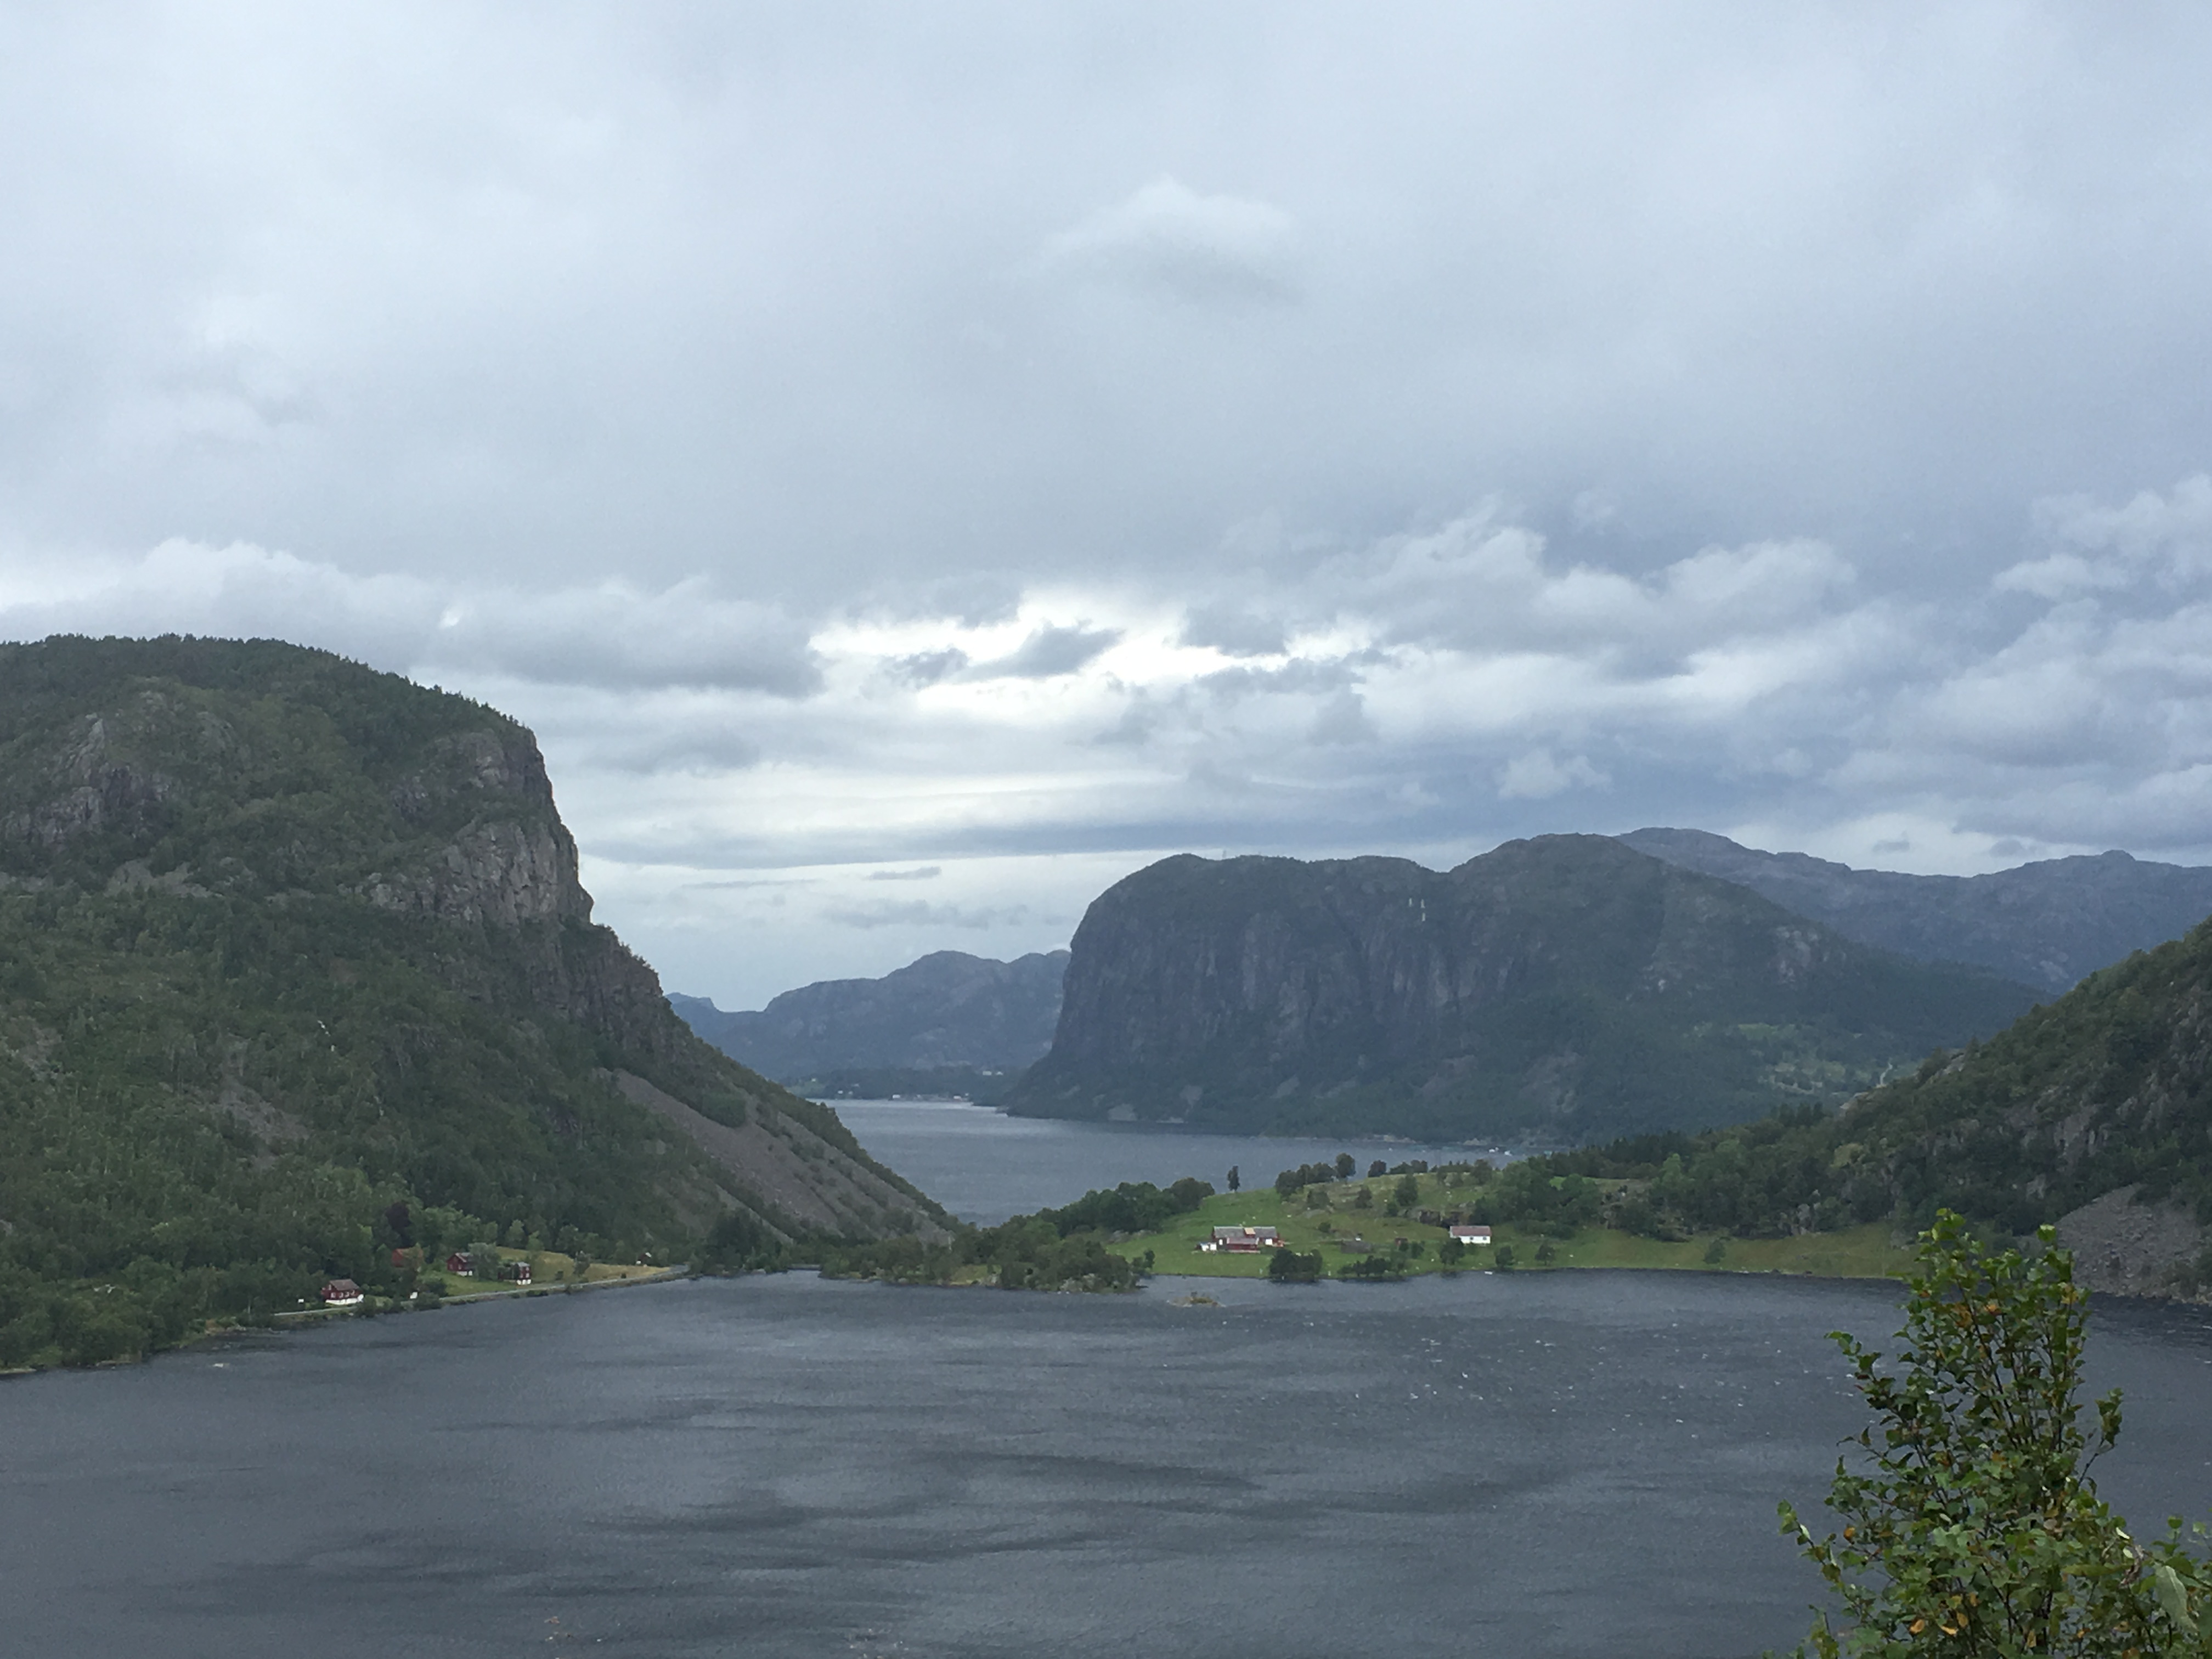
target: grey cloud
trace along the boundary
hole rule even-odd
[[[867,878],[872,881],[911,881],[936,879],[942,874],[941,866],[931,865],[911,869],[899,870],[880,870],[869,872]]]
[[[891,927],[927,927],[976,930],[1021,924],[1029,918],[1026,906],[995,907],[932,903],[925,901],[885,902],[871,905],[830,908],[822,912],[826,919],[842,926],[865,930]]]
[[[1257,695],[1311,694],[1339,691],[1354,681],[1360,665],[1371,665],[1381,659],[1373,653],[1361,653],[1358,657],[1320,658],[1297,657],[1277,667],[1260,668],[1244,665],[1215,671],[1200,677],[1194,684],[1216,696],[1231,699]]]
[[[68,630],[273,635],[337,650],[386,668],[439,675],[492,675],[542,683],[637,690],[669,687],[747,690],[788,699],[811,695],[822,683],[805,628],[774,606],[722,596],[696,580],[652,592],[612,580],[585,587],[491,587],[454,574],[441,580],[384,574],[368,575],[243,544],[222,548],[173,540],[139,559],[76,564],[45,581],[46,595],[14,602],[0,586],[0,629],[18,638]]]
[[[644,688],[672,686],[750,690],[792,698],[817,690],[822,679],[804,629],[769,605],[717,597],[699,583],[684,583],[657,593],[641,593],[617,584],[528,597],[498,595],[449,603],[424,649],[426,663],[454,663],[537,680]]]
[[[1095,629],[1085,626],[1046,625],[1035,629],[1013,653],[1003,658],[977,664],[967,672],[967,678],[981,679],[1006,678],[1048,678],[1073,673],[1115,644],[1122,637],[1119,630]]]
[[[969,660],[966,653],[956,647],[914,653],[892,659],[887,669],[892,677],[915,689],[921,689],[938,683],[966,669]]]
[[[1225,195],[1200,195],[1170,176],[1143,186],[1122,202],[1098,210],[1048,241],[1038,262],[1044,270],[1118,282],[1200,303],[1279,303],[1297,297],[1291,264],[1292,219],[1271,204]]]
[[[1325,745],[1373,742],[1378,734],[1358,694],[1348,688],[1339,692],[1322,707],[1307,732],[1309,743]]]
[[[1244,657],[1279,655],[1286,648],[1286,633],[1282,623],[1235,605],[1214,604],[1194,608],[1188,613],[1180,638],[1182,644],[1216,648],[1229,655]]]
[[[760,744],[746,733],[726,729],[711,729],[691,732],[654,731],[648,725],[646,729],[604,734],[595,741],[579,744],[574,751],[575,758],[617,771],[638,775],[679,772],[716,775],[753,768],[763,758]]]
[[[1572,787],[1604,787],[1610,780],[1583,756],[1577,755],[1560,762],[1549,750],[1540,748],[1515,757],[1498,771],[1496,781],[1502,799],[1548,799]]]

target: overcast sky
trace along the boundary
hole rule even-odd
[[[1969,872],[2108,846],[2190,863],[2212,850],[2212,10],[2193,6],[1006,4],[441,4],[0,8],[0,630],[281,635],[488,699],[538,730],[599,908],[679,988],[742,1007],[810,979],[883,972],[935,947],[1003,956],[1061,945],[1099,888],[1170,851],[1399,852],[1442,866],[1520,834],[1681,823],[1889,869]]]

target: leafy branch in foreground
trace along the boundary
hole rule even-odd
[[[1921,1238],[1896,1366],[1843,1332],[1830,1334],[1853,1365],[1854,1382],[1875,1416],[1856,1440],[1871,1456],[1856,1474],[1840,1460],[1826,1504],[1845,1522],[1841,1532],[1817,1540],[1786,1502],[1780,1516],[1842,1604],[1842,1626],[1822,1612],[1800,1654],[1990,1659],[2000,1656],[2197,1655],[2212,1652],[2212,1567],[2185,1549],[2179,1519],[2150,1547],[2138,1545],[2097,1493],[2087,1471],[2121,1431],[2118,1391],[2096,1401],[2094,1436],[2084,1432],[2077,1404],[2085,1342],[2087,1294],[2073,1283],[2071,1259],[2042,1228],[2039,1250],[1985,1253],[1948,1210]]]

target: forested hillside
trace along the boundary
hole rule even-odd
[[[0,1364],[100,1358],[177,1340],[211,1317],[267,1318],[339,1273],[375,1288],[403,1285],[419,1253],[492,1239],[588,1255],[682,1254],[713,1225],[763,1237],[867,1237],[937,1229],[936,1207],[867,1158],[830,1112],[762,1079],[696,1040],[667,1007],[653,974],[591,915],[536,744],[526,729],[487,707],[288,644],[62,639],[0,648]]]
[[[2212,1213],[2212,922],[2182,939],[2101,971],[1990,1040],[1928,1059],[1912,1073],[1851,1103],[1841,1114],[1790,1114],[1703,1135],[1650,1136],[1548,1159],[1548,1171],[1639,1182],[1622,1223],[1634,1228],[1784,1231],[1888,1218],[1918,1226],[1945,1206],[2017,1233],[2057,1221],[2079,1250],[2085,1281],[2107,1290],[2198,1289],[2212,1279],[2212,1266],[2197,1259]]]

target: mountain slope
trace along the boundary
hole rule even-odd
[[[1865,871],[1802,854],[1765,853],[1699,830],[1652,828],[1618,836],[1624,844],[1674,864],[1750,888],[1788,909],[1832,927],[1849,938],[1922,960],[1972,963],[2052,993],[2063,992],[2090,972],[2182,935],[2212,914],[2212,869],[2139,861],[2121,851],[2036,862],[1972,878]]]
[[[1604,1178],[1650,1178],[1650,1202],[1687,1227],[1771,1232],[1842,1226],[1890,1217],[1919,1226],[1943,1206],[2017,1233],[2051,1221],[2076,1251],[2083,1282],[2096,1289],[2136,1292],[2203,1288],[2212,1277],[2199,1256],[2212,1216],[2212,921],[2186,936],[2093,975],[2063,997],[2031,1012],[1987,1042],[1930,1058],[1915,1072],[1852,1101],[1840,1115],[1772,1119],[1697,1137],[1660,1137],[1565,1155],[1561,1170]]]
[[[1075,936],[1055,1043],[1014,1091],[1012,1109],[1039,1115],[1161,1118],[1249,1129],[1381,1130],[1438,1137],[1499,1136],[1582,1140],[1638,1127],[1695,1127],[1749,1115],[1780,1099],[1838,1100],[1933,1045],[1996,1030],[2033,1000],[2029,989],[1975,969],[1923,965],[1858,945],[1740,888],[1680,869],[1601,836],[1552,836],[1511,843],[1443,874],[1402,860],[1169,859],[1128,877],[1092,903]]]
[[[880,978],[822,981],[779,994],[759,1012],[723,1012],[706,1000],[672,995],[670,1001],[702,1038],[765,1075],[793,1082],[832,1072],[859,1069],[1013,1069],[1027,1066],[1049,1048],[1057,1021],[1068,952],[1033,953],[1006,963],[945,950],[933,953]]]
[[[278,641],[60,640],[0,648],[0,1361],[100,1356],[172,1339],[201,1317],[290,1306],[328,1273],[390,1284],[399,1245],[452,1248],[495,1236],[591,1253],[683,1250],[723,1216],[767,1233],[870,1236],[936,1227],[936,1207],[868,1159],[830,1113],[755,1076],[696,1040],[667,1007],[653,973],[591,915],[536,744],[526,729],[485,707]]]

